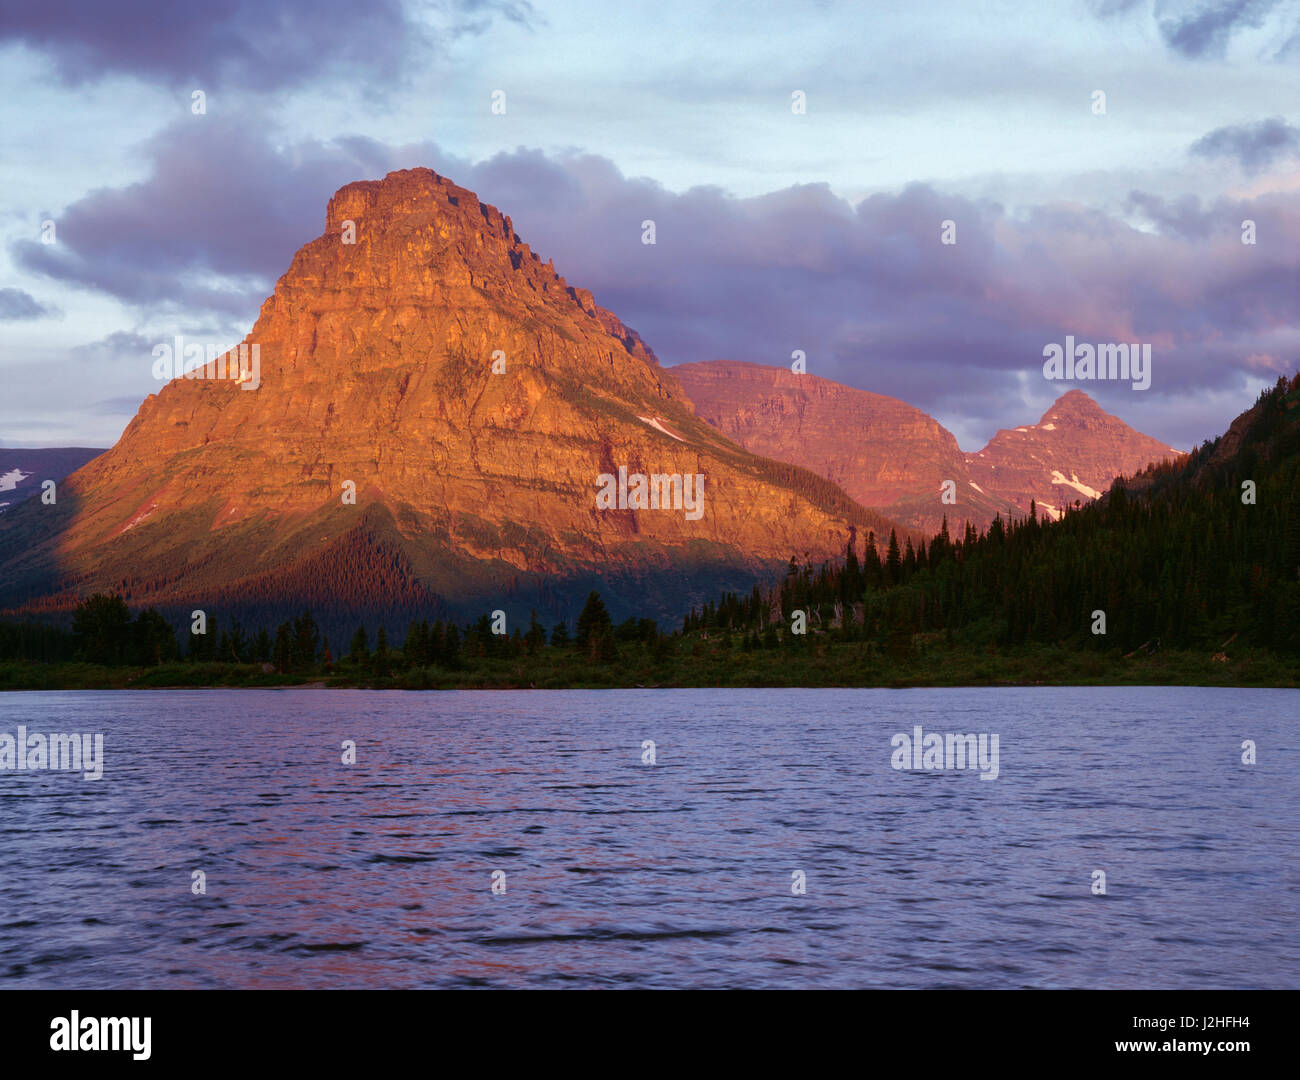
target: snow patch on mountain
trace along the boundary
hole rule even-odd
[[[1102,493],[1080,482],[1076,473],[1071,472],[1071,479],[1067,479],[1059,470],[1052,470],[1052,483],[1072,487],[1089,498],[1094,499],[1099,498]]]
[[[15,468],[0,476],[0,491],[7,491],[14,490],[18,484],[32,475],[32,473],[25,473],[19,469]]]
[[[652,417],[638,416],[638,419],[655,429],[679,441],[685,442],[686,440],[665,428],[657,418]]]
[[[123,533],[132,529],[154,514],[157,508],[157,504],[151,502],[144,510],[134,516],[120,531]]]

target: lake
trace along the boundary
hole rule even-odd
[[[944,987],[1271,988],[1300,986],[1297,850],[1300,845],[1300,691],[1255,689],[1046,687],[913,690],[657,690],[416,693],[324,690],[0,693],[0,733],[102,733],[103,778],[50,770],[0,771],[0,988],[653,987]],[[996,735],[996,768],[923,768],[895,736],[912,736],[923,733]],[[1243,740],[1254,741],[1257,763],[1242,764]],[[355,743],[355,764],[343,763],[345,740]]]

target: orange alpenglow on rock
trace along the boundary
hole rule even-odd
[[[810,374],[748,362],[716,361],[680,365],[673,370],[701,417],[752,452],[805,467],[835,482],[856,501],[928,534],[938,532],[945,517],[953,535],[960,536],[967,520],[983,531],[999,513],[1004,520],[1028,516],[1031,499],[1049,517],[1059,516],[1066,505],[1095,499],[1118,475],[1131,475],[1149,464],[1174,458],[1181,453],[1139,432],[1104,411],[1082,390],[1067,391],[1044,415],[1038,425],[1001,431],[978,453],[964,454],[952,433],[927,414],[897,399],[847,386]]]
[[[325,232],[297,252],[246,340],[260,345],[260,385],[252,393],[232,381],[176,379],[147,398],[115,447],[66,479],[56,507],[20,506],[0,520],[0,605],[66,607],[97,587],[170,610],[211,605],[269,617],[307,603],[316,611],[477,613],[483,606],[568,612],[598,580],[614,614],[673,616],[721,587],[746,589],[796,556],[818,560],[842,554],[851,526],[888,533],[889,523],[814,474],[754,456],[699,419],[673,375],[638,336],[583,289],[572,288],[522,242],[508,216],[426,168],[343,186],[328,203]],[[705,476],[710,497],[703,515],[595,509],[597,479],[624,466],[637,473]]]

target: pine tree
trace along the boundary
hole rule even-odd
[[[314,666],[316,662],[319,640],[319,631],[310,610],[306,610],[293,622],[293,661],[296,666],[306,668]]]
[[[450,669],[458,669],[461,665],[461,656],[462,638],[459,630],[453,623],[448,623],[444,640],[443,657],[443,664]]]
[[[872,591],[878,591],[884,583],[883,578],[883,570],[874,531],[869,529],[864,555],[863,566],[866,588]]]
[[[846,607],[854,603],[860,598],[862,591],[862,573],[855,549],[855,531],[852,531],[847,546],[845,562],[841,578],[840,599]]]
[[[249,645],[247,637],[241,624],[237,619],[233,619],[230,632],[229,651],[224,657],[239,663],[247,662],[249,655]]]
[[[421,666],[424,662],[424,657],[427,647],[427,625],[414,620],[409,623],[406,638],[402,647],[403,656],[411,666]]]
[[[269,662],[272,654],[272,640],[265,626],[258,629],[252,648],[252,654],[254,661],[261,663]]]
[[[277,629],[273,651],[274,663],[277,669],[282,673],[288,673],[294,668],[293,640],[292,628],[290,622],[283,622]]]
[[[525,637],[526,649],[529,656],[536,655],[546,643],[546,633],[538,620],[536,611],[534,608],[530,614],[529,630]]]
[[[937,568],[938,564],[951,554],[951,542],[946,514],[943,515],[940,532],[930,541],[929,554],[930,567]]]
[[[371,667],[373,675],[378,678],[387,677],[390,673],[390,655],[386,628],[381,624],[377,632],[376,647],[372,659]]]
[[[179,650],[172,627],[162,615],[153,608],[139,612],[131,628],[133,642],[134,662],[143,665],[154,665],[178,659]]]
[[[82,656],[93,663],[114,664],[123,662],[130,647],[131,629],[131,617],[125,601],[117,594],[95,594],[78,605],[73,617],[73,634]]]
[[[902,561],[895,529],[891,529],[889,544],[885,564],[886,578],[888,585],[897,586],[902,580]]]
[[[575,642],[580,650],[586,650],[593,636],[602,633],[609,636],[612,644],[612,621],[605,606],[598,593],[593,590],[589,595],[578,618],[576,626]]]
[[[358,664],[365,664],[369,662],[370,656],[368,641],[368,635],[364,625],[359,625],[354,633],[346,659],[349,663]]]

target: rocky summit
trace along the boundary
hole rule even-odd
[[[1061,516],[1067,506],[1097,499],[1119,476],[1131,476],[1149,464],[1180,458],[1183,453],[1139,432],[1104,410],[1086,393],[1074,388],[1063,395],[1044,413],[1037,425],[1000,430],[981,451],[966,457],[974,482],[1015,505],[1018,517],[1026,515],[1033,500],[1039,512],[1052,519]]]
[[[553,617],[569,613],[591,587],[600,588],[613,612],[673,616],[725,588],[744,588],[796,557],[817,560],[841,554],[852,529],[888,531],[889,524],[813,473],[749,453],[697,417],[676,379],[637,334],[529,248],[502,212],[426,168],[343,186],[329,202],[323,234],[299,249],[239,351],[244,370],[220,360],[171,380],[146,399],[116,446],[60,483],[54,506],[32,499],[4,514],[0,526],[0,604],[12,610],[65,610],[93,589],[114,589],[134,605],[153,604],[173,612],[214,607],[266,620],[297,604],[335,615],[445,611],[465,616],[500,608],[522,618],[532,606]],[[683,507],[677,492],[684,478],[697,507]]]
[[[821,377],[748,362],[720,361],[680,365],[672,369],[702,418],[755,453],[800,465],[831,479],[856,501],[932,535],[946,519],[955,536],[968,521],[982,531],[999,513],[1004,519],[1026,517],[1033,499],[1047,516],[1059,516],[1066,504],[1093,499],[1119,475],[1134,473],[1150,462],[1170,459],[1179,453],[1105,413],[1085,393],[1073,389],[1058,400],[1037,425],[1000,432],[981,452],[965,454],[952,434],[928,414],[894,398],[849,387]]]

